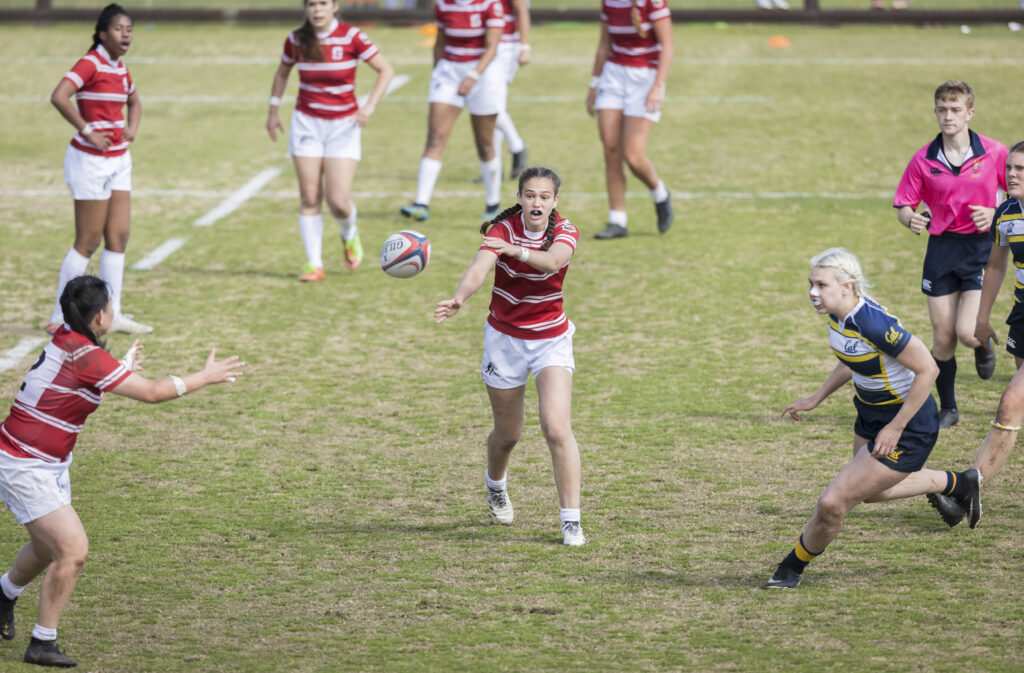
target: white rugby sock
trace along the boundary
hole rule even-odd
[[[492,206],[500,203],[501,179],[501,157],[498,153],[490,161],[480,161],[481,175],[485,189],[485,201],[488,206]]]
[[[496,491],[506,490],[507,485],[507,473],[499,480],[492,480],[486,470],[485,472],[485,483],[488,489]]]
[[[496,122],[496,135],[499,130],[507,139],[511,153],[522,152],[525,148],[525,143],[519,134],[511,118],[505,110],[498,114]]]
[[[50,641],[55,641],[57,637],[57,628],[52,629],[40,626],[37,622],[34,627],[32,633],[32,637],[39,640]]]
[[[125,254],[104,249],[101,254],[99,268],[99,277],[106,282],[110,290],[110,298],[115,317],[121,316],[121,300],[125,259]]]
[[[341,236],[344,241],[349,241],[357,234],[357,227],[356,223],[357,217],[357,206],[352,202],[350,212],[347,218],[335,218],[339,225]]]
[[[0,586],[6,598],[13,600],[17,598],[26,587],[15,585],[9,578],[9,573],[5,573],[0,579]]]
[[[420,162],[417,182],[417,186],[415,202],[425,205],[429,205],[434,189],[442,167],[442,162],[434,159],[423,157]]]
[[[612,224],[617,224],[623,227],[627,227],[627,215],[625,211],[609,210],[608,213],[608,222]]]
[[[581,519],[580,516],[580,508],[560,508],[560,521],[563,525],[566,521],[571,521],[579,523]]]
[[[309,266],[310,265],[319,268],[323,268],[322,251],[323,221],[322,212],[314,215],[299,215],[299,227]]]
[[[654,203],[661,203],[669,198],[669,193],[665,186],[663,181],[659,179],[658,183],[655,189],[650,190]]]
[[[504,139],[504,135],[501,130],[501,129],[496,126],[493,135],[492,143],[494,150],[495,154],[500,156],[502,150]]]
[[[67,253],[61,267],[54,311],[53,311],[50,322],[58,324],[64,323],[62,311],[60,304],[60,298],[68,282],[72,279],[85,274],[89,262],[89,258],[83,256],[72,247]]]

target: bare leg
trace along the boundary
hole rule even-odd
[[[56,629],[61,615],[73,590],[88,553],[88,542],[86,534],[75,510],[69,504],[26,525],[31,537],[32,551],[25,553],[20,553],[11,574],[11,581],[19,584],[25,579],[31,580],[39,571],[38,566],[47,558],[51,559],[40,590],[40,602],[37,622],[42,627]]]
[[[487,390],[491,405],[494,422],[494,426],[487,439],[487,474],[492,480],[499,481],[505,476],[511,453],[518,441],[523,428],[525,386],[509,389],[499,389],[488,386]]]
[[[323,196],[321,176],[323,172],[324,159],[317,157],[292,156],[299,184],[300,196],[300,215],[315,215],[320,213]]]
[[[552,460],[557,491],[561,508],[580,509],[581,463],[577,442],[572,432],[570,419],[572,391],[572,373],[563,367],[553,366],[541,370],[536,376],[536,381],[539,399],[539,411],[541,428],[548,445]]]
[[[625,202],[626,180],[624,166],[624,152],[621,143],[624,117],[621,110],[603,110],[597,110],[598,130],[604,149],[606,181],[609,205],[609,209],[615,211],[625,211]]]
[[[626,116],[623,123],[621,144],[623,148],[624,158],[632,173],[648,187],[646,188],[653,190],[658,186],[659,179],[653,164],[647,155],[648,140],[655,124],[651,120],[641,117],[634,117]]]
[[[324,162],[324,170],[327,204],[333,216],[337,219],[346,219],[350,214],[352,209],[351,192],[355,174],[358,166],[358,161],[346,158],[326,158]]]

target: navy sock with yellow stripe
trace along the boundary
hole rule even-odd
[[[794,548],[784,559],[781,563],[797,570],[797,571],[802,572],[810,562],[822,553],[821,551],[817,552],[811,552],[804,547],[802,534],[797,544]]]
[[[955,356],[948,360],[942,361],[933,357],[939,369],[939,373],[935,383],[940,401],[940,407],[944,409],[957,409],[955,393],[955,379],[957,371],[957,364]]]
[[[963,472],[946,471],[947,481],[946,487],[942,492],[943,495],[958,497],[965,494],[966,487],[966,483],[963,477]]]

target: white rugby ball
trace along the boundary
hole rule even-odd
[[[418,274],[428,265],[430,254],[430,242],[423,234],[413,230],[403,230],[393,234],[387,238],[382,247],[380,254],[380,266],[385,273],[397,278],[410,278]]]

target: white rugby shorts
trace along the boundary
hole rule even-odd
[[[461,108],[465,107],[471,115],[482,116],[498,114],[506,108],[507,86],[503,69],[495,58],[476,82],[467,95],[463,97],[458,94],[458,87],[470,71],[475,70],[478,61],[458,62],[441,59],[434,68],[431,77],[428,99],[429,103],[442,103]]]
[[[289,134],[289,152],[290,156],[325,158],[346,158],[358,161],[361,159],[361,136],[362,128],[355,120],[355,114],[335,119],[327,119],[310,116],[296,109],[292,115]]]
[[[132,159],[129,151],[117,156],[109,157],[87,153],[69,145],[64,159],[64,177],[74,200],[110,200],[112,190],[131,192],[131,183]]]
[[[511,85],[516,75],[519,68],[519,56],[521,52],[521,42],[516,41],[510,42],[500,42],[495,59],[504,70],[505,79],[506,85]]]
[[[535,376],[544,368],[555,366],[566,368],[571,374],[575,369],[572,341],[575,328],[570,320],[568,332],[556,337],[536,340],[522,339],[508,335],[493,328],[489,323],[485,323],[484,349],[481,364],[481,374],[483,382],[490,387],[500,389],[510,389],[525,385],[531,371]]]
[[[625,116],[646,118],[656,123],[660,120],[661,110],[651,113],[646,110],[646,99],[653,85],[657,73],[656,69],[643,67],[628,67],[606,61],[600,77],[594,106],[595,110],[607,109],[622,110]]]
[[[71,491],[69,470],[72,460],[71,455],[64,463],[52,463],[34,458],[22,458],[13,456],[5,451],[0,450],[0,498],[13,515],[19,525],[27,524],[71,503]]]

